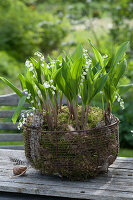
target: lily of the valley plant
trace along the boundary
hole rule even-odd
[[[12,119],[14,123],[16,122],[25,102],[29,103],[31,105],[34,112],[46,112],[46,118],[49,130],[55,130],[57,125],[58,118],[58,114],[62,109],[62,99],[64,94],[67,101],[67,105],[69,109],[69,120],[75,120],[76,124],[76,130],[82,129],[86,129],[87,119],[88,118],[90,105],[96,95],[97,95],[99,92],[106,101],[105,109],[104,114],[105,114],[105,118],[109,123],[109,118],[107,120],[107,115],[110,116],[111,108],[116,99],[120,102],[121,107],[124,107],[124,103],[119,94],[119,81],[125,71],[126,67],[125,51],[127,50],[128,46],[128,42],[123,43],[114,51],[112,56],[108,55],[101,55],[99,51],[95,47],[90,41],[94,54],[94,56],[90,57],[88,50],[83,49],[81,45],[78,46],[75,51],[72,55],[65,55],[64,57],[60,56],[55,60],[48,57],[48,63],[46,62],[44,57],[41,53],[37,52],[35,53],[35,57],[27,60],[25,64],[26,68],[26,75],[19,74],[19,78],[22,86],[22,90],[17,89],[14,85],[5,78],[4,77],[0,77],[5,83],[13,89],[20,98],[18,106],[14,115]],[[82,106],[81,116],[81,120],[79,122],[78,115],[78,99],[81,98]]]

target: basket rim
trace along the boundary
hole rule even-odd
[[[113,122],[113,123],[108,125],[104,125],[100,127],[92,128],[85,130],[79,130],[70,131],[68,130],[64,131],[62,130],[63,131],[59,130],[51,131],[53,130],[49,131],[50,130],[46,131],[43,131],[42,128],[43,127],[30,125],[24,124],[23,125],[24,127],[30,129],[41,129],[39,130],[43,133],[69,133],[67,132],[71,133],[78,132],[76,133],[85,132],[90,132],[88,131],[92,132],[90,131],[102,130],[106,128],[107,128],[117,125],[119,123],[119,119],[118,118],[114,116],[115,122]]]

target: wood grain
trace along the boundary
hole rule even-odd
[[[18,123],[14,124],[11,122],[0,122],[0,130],[17,130]]]
[[[118,158],[113,165],[110,166],[108,174],[101,174],[94,178],[89,179],[89,180],[84,182],[76,181],[74,182],[66,180],[63,180],[58,177],[54,176],[44,176],[40,175],[40,172],[32,168],[29,169],[26,176],[22,177],[14,178],[9,178],[12,174],[13,163],[9,159],[10,156],[21,159],[22,160],[26,160],[24,153],[24,151],[6,150],[0,150],[0,191],[18,193],[32,194],[49,196],[58,197],[64,197],[78,199],[104,200],[133,200],[133,158]]]
[[[13,114],[14,114],[15,110],[3,110],[1,111],[0,112],[0,118],[12,118]],[[25,111],[24,109],[21,113],[25,112]]]
[[[11,133],[9,134],[0,134],[0,141],[4,141],[2,142],[9,141],[23,141],[23,137],[21,133],[17,133],[13,134]]]
[[[0,96],[0,106],[17,106],[19,101],[19,97],[14,93],[13,94],[9,94]],[[29,106],[29,104],[25,103],[25,107]]]

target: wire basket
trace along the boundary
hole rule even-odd
[[[119,146],[119,121],[116,117],[114,121],[115,122],[110,125],[92,129],[88,130],[72,131],[43,131],[41,125],[40,127],[31,125],[24,125],[24,132],[25,154],[27,158],[31,164],[34,168],[40,170],[42,174],[54,175],[58,175],[62,177],[66,177],[71,180],[85,180],[92,176],[95,176],[101,172],[107,172],[108,168],[115,160],[118,154]]]

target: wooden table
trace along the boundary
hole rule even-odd
[[[118,157],[114,164],[110,166],[108,174],[102,174],[96,177],[97,178],[92,178],[87,181],[83,182],[79,182],[77,181],[73,182],[66,180],[62,181],[59,177],[51,176],[44,176],[40,175],[39,171],[35,170],[36,169],[31,168],[27,171],[26,175],[21,177],[11,178],[12,174],[13,164],[8,157],[18,158],[25,161],[24,151],[20,150],[2,150],[1,148],[0,153],[0,200],[5,200],[14,199],[12,200],[21,199],[37,199],[35,200],[44,199],[66,199],[70,198],[79,199],[102,200],[133,200],[133,158],[122,158]]]

